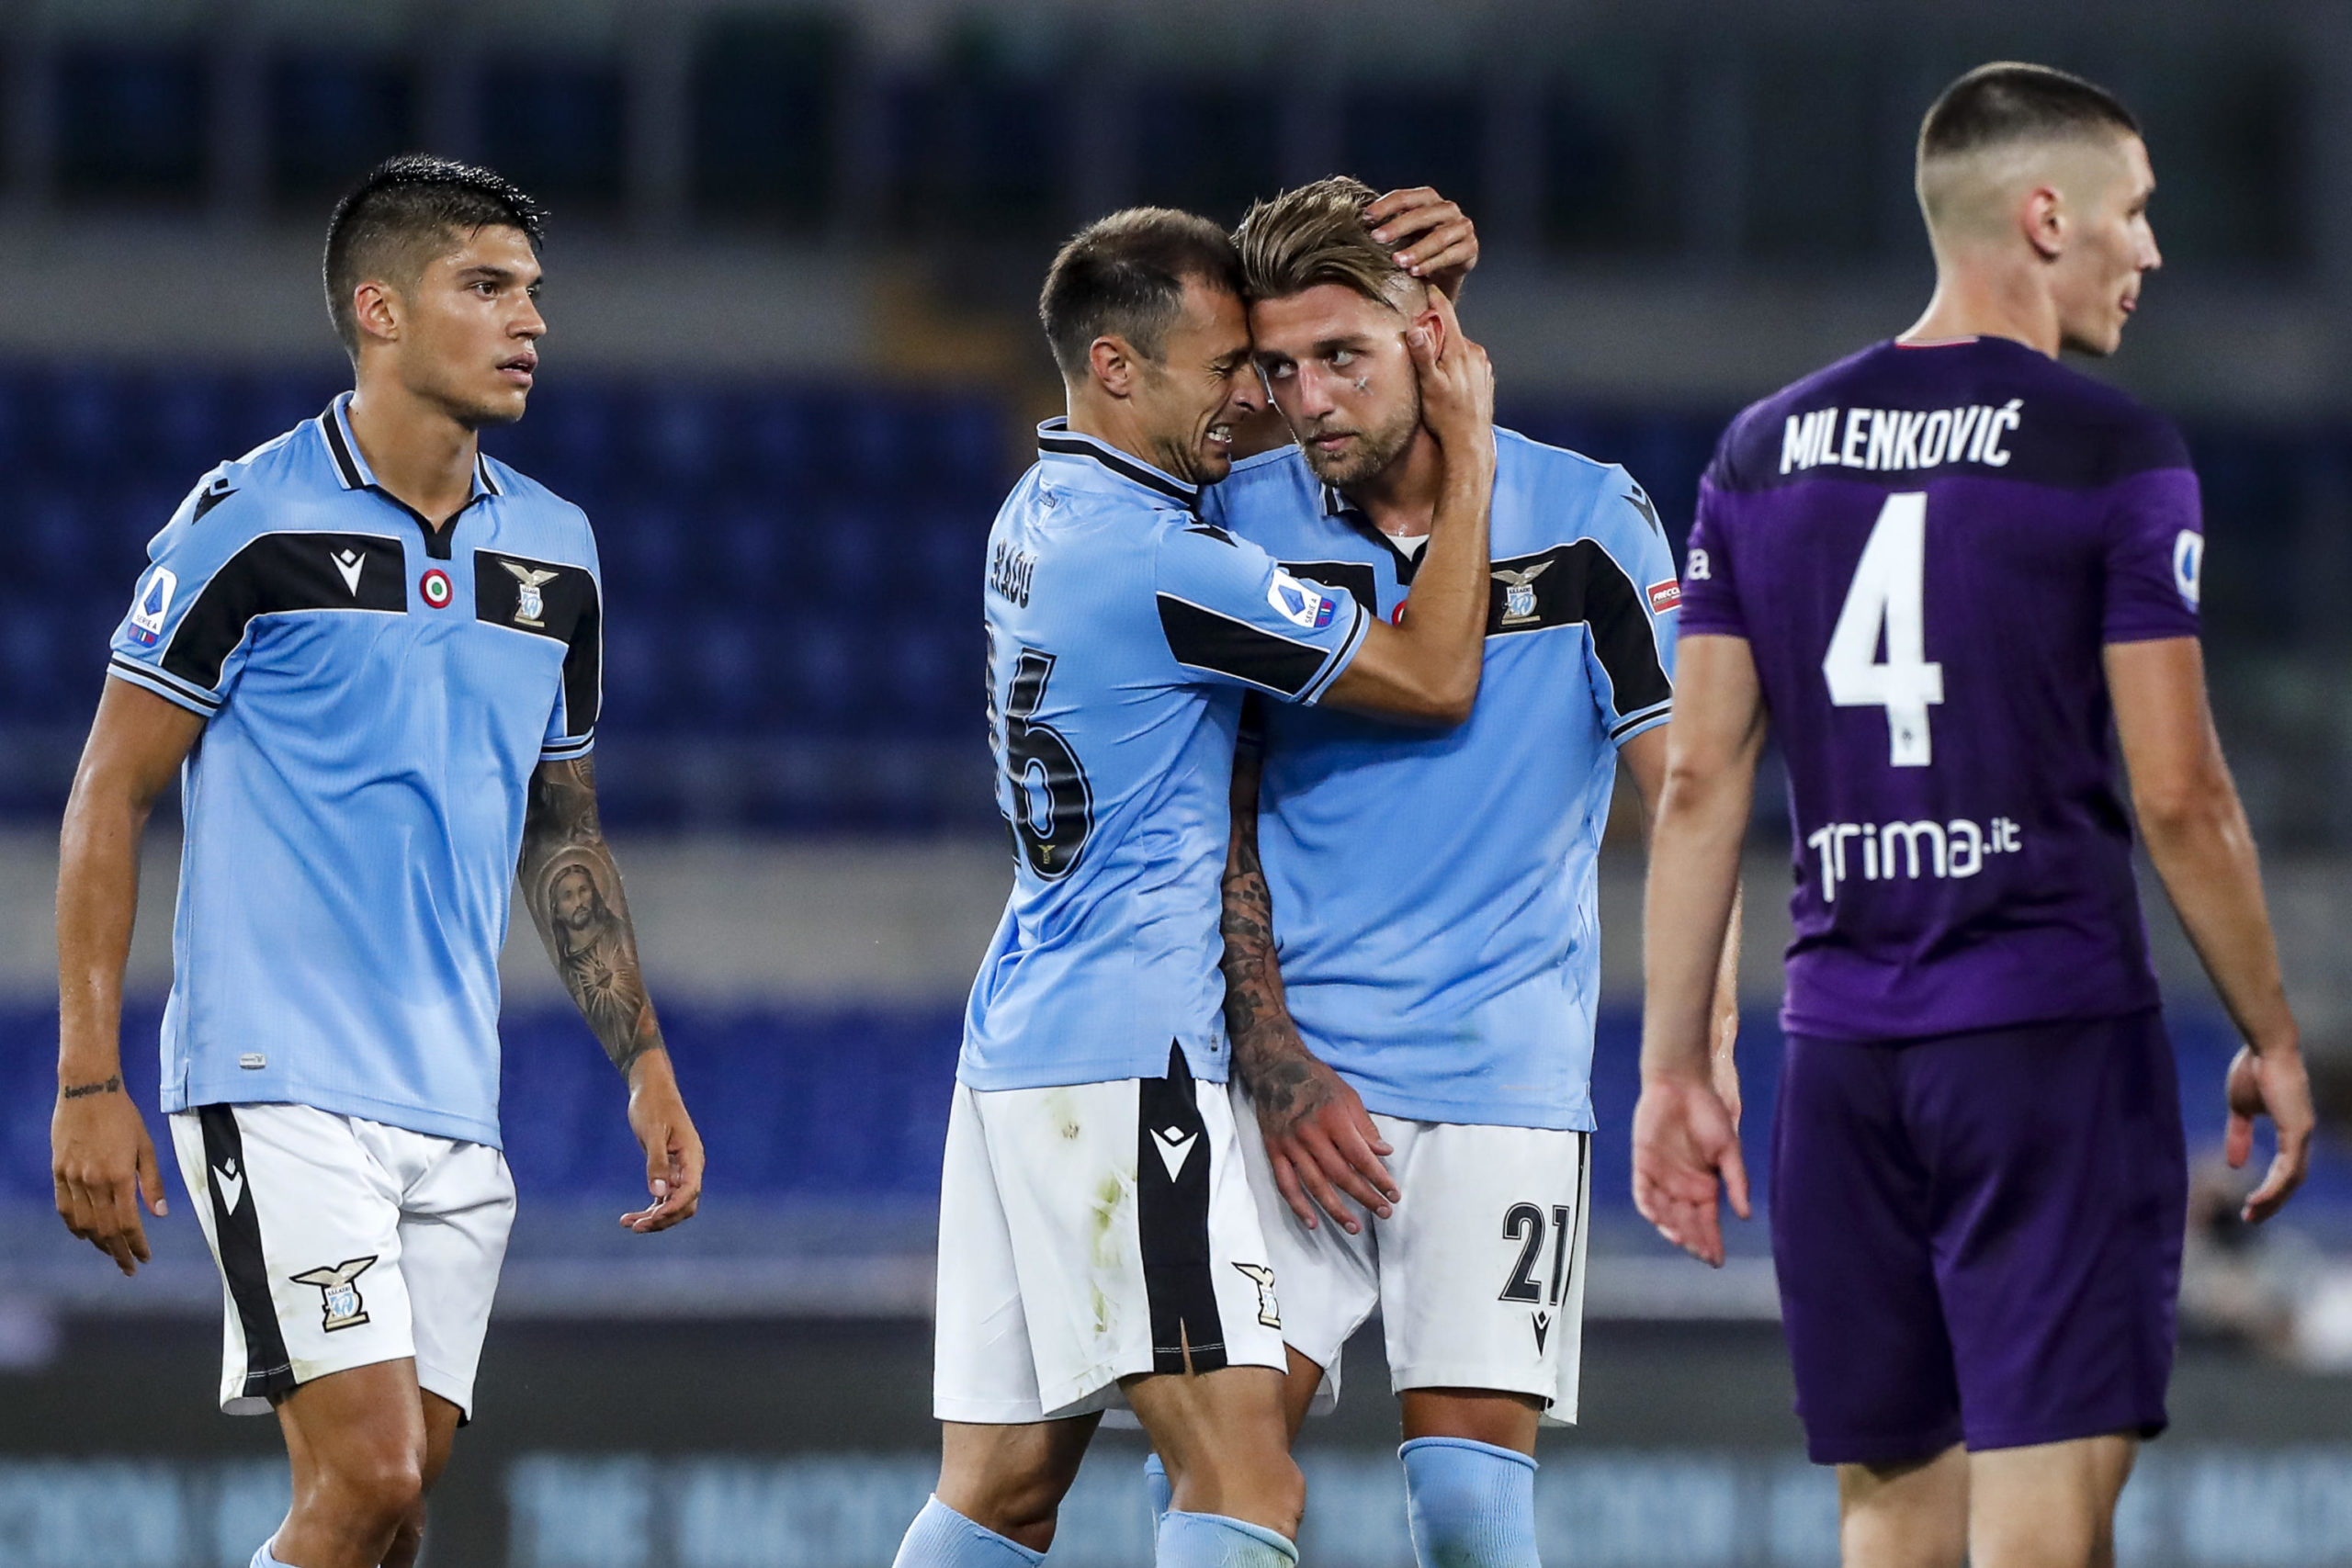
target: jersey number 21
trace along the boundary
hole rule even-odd
[[[1838,706],[1879,706],[1884,708],[1890,730],[1890,764],[1895,767],[1927,767],[1933,761],[1928,708],[1943,702],[1942,666],[1926,660],[1924,642],[1924,541],[1927,495],[1916,492],[1888,495],[1867,540],[1833,631],[1822,667],[1832,703]],[[1883,635],[1885,658],[1879,659]]]

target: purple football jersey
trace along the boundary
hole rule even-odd
[[[1724,434],[1703,483],[1684,576],[1681,636],[1734,635],[1748,641],[1789,773],[1795,878],[1783,1026],[1804,1035],[1896,1040],[2134,1010],[2158,1000],[2135,888],[2100,650],[2109,643],[2195,636],[2202,538],[2198,485],[2177,432],[2123,395],[2010,340],[1989,338],[1921,346],[1880,344],[1747,410]]]

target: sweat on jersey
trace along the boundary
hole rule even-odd
[[[1012,490],[991,528],[985,591],[989,724],[999,800],[1015,847],[1015,886],[970,994],[958,1077],[980,1091],[1161,1077],[1177,1045],[1198,1080],[1227,1078],[1219,884],[1228,847],[1231,763],[1244,693],[1309,705],[1329,689],[1368,635],[1369,619],[1354,601],[1296,581],[1264,552],[1196,515],[1196,488],[1053,420],[1040,428],[1039,460]]]
[[[346,393],[320,416],[209,475],[149,546],[151,563],[113,644],[108,672],[209,720],[183,771],[185,836],[174,937],[174,983],[162,1026],[163,1110],[224,1102],[294,1102],[443,1137],[498,1145],[498,973],[531,773],[540,761],[588,752],[601,697],[601,592],[594,540],[582,513],[503,465],[480,459],[469,502],[437,532],[378,485],[349,430]]]
[[[1734,635],[1748,641],[1788,769],[1796,879],[1783,1023],[1792,1032],[1838,1038],[1905,1038],[2140,1010],[2158,1001],[2134,881],[2100,650],[2109,644],[2196,636],[2203,541],[2198,485],[2177,432],[2128,398],[2011,340],[1989,337],[1920,347],[1882,343],[1749,408],[1727,429],[1703,482],[1685,572],[1682,635]]]
[[[1590,1131],[1589,1083],[1599,976],[1596,859],[1613,789],[1618,745],[1669,717],[1678,591],[1669,547],[1647,497],[1623,470],[1498,429],[1488,616],[1481,688],[1470,720],[1439,735],[1335,711],[1268,708],[1259,835],[1288,1008],[1311,1050],[1343,1074],[1373,1111],[1422,1121]],[[1204,498],[1204,513],[1268,550],[1294,575],[1352,597],[1385,619],[1405,604],[1418,565],[1313,475],[1295,446],[1246,461]]]

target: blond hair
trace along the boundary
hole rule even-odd
[[[1394,262],[1394,249],[1374,239],[1363,211],[1376,195],[1363,181],[1336,175],[1253,203],[1233,237],[1240,254],[1246,299],[1284,298],[1324,284],[1339,284],[1385,305],[1399,306],[1401,287],[1415,281]]]

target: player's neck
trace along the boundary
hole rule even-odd
[[[364,377],[348,408],[349,423],[362,455],[380,487],[438,528],[471,500],[478,451],[478,433],[388,377]]]
[[[1430,533],[1443,478],[1442,454],[1434,438],[1425,427],[1417,427],[1406,450],[1382,472],[1342,491],[1343,498],[1385,534],[1403,537],[1419,537]]]
[[[2057,307],[2031,268],[1994,264],[1980,266],[1958,265],[1939,268],[1938,287],[1923,316],[1896,340],[1906,344],[1930,344],[1973,337],[2000,337],[2018,342],[2054,360],[2063,342]]]
[[[1067,401],[1067,425],[1073,434],[1090,436],[1154,468],[1168,471],[1167,458],[1151,442],[1131,400],[1093,397],[1073,389]]]

